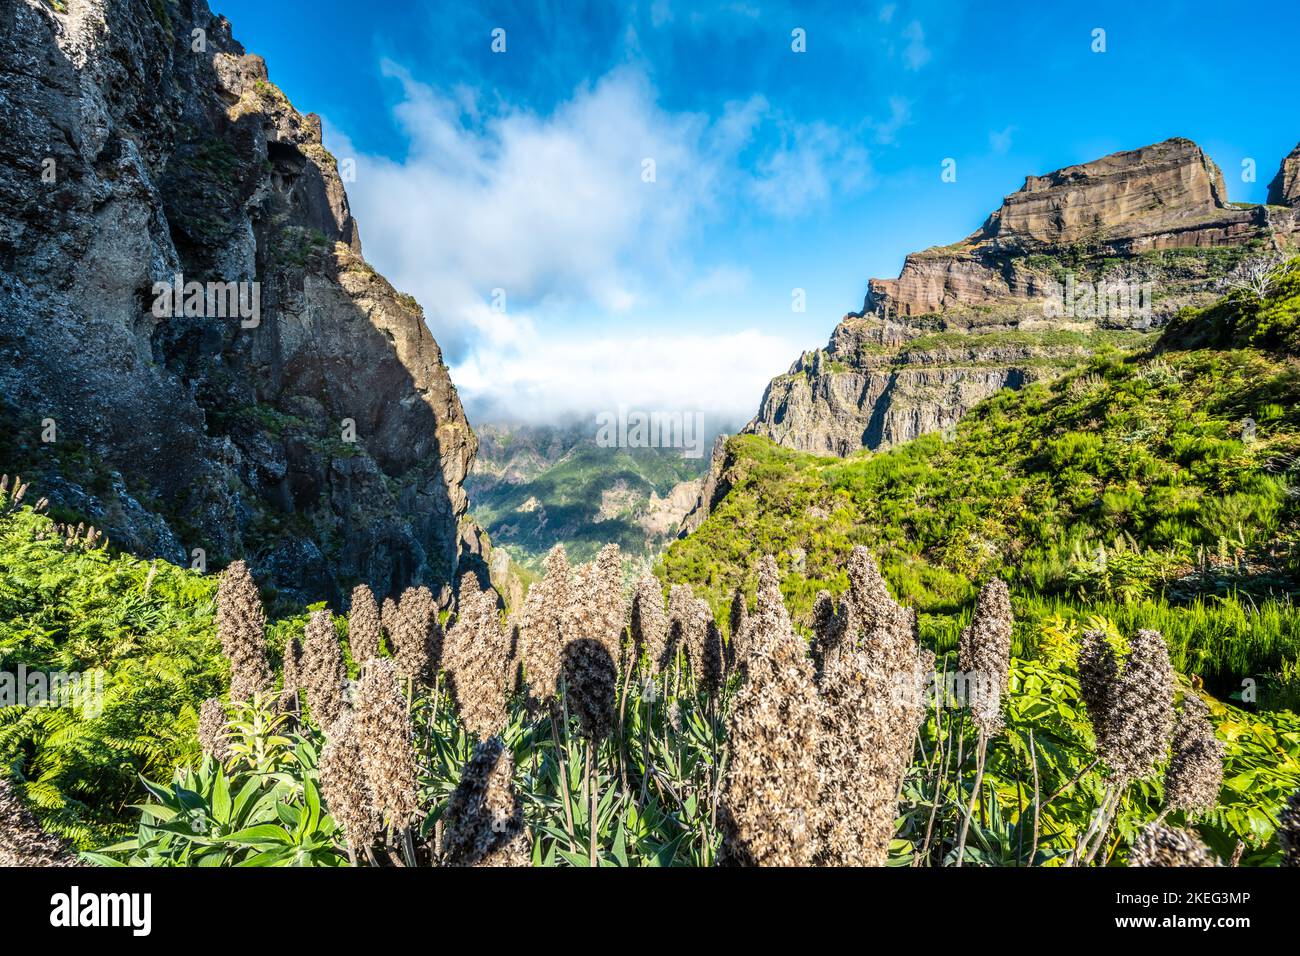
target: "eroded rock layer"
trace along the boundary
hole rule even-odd
[[[1295,248],[1300,231],[1300,196],[1293,173],[1300,147],[1288,157],[1273,184],[1270,205],[1230,205],[1220,169],[1190,140],[1174,139],[1027,179],[975,233],[958,243],[908,255],[899,278],[870,280],[863,311],[845,316],[825,348],[805,353],[766,389],[758,415],[745,429],[801,451],[840,456],[899,443],[955,424],[975,404],[1003,388],[1019,388],[1083,362],[1096,348],[1110,344],[1132,346],[1181,308],[1211,301],[1221,279],[1246,258]]]

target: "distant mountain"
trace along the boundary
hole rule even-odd
[[[486,424],[478,427],[479,453],[466,483],[473,518],[489,533],[494,548],[505,548],[515,562],[535,571],[551,546],[563,544],[572,560],[590,560],[604,543],[617,542],[627,556],[652,560],[677,533],[681,521],[696,503],[710,459],[683,457],[680,449],[600,447],[592,423],[553,426]]]

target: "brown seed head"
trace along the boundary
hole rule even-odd
[[[724,834],[723,859],[728,863],[746,865],[808,865],[814,855],[818,788],[816,759],[821,710],[804,641],[795,634],[781,595],[775,558],[767,556],[760,561],[757,606],[746,627],[745,656],[740,665],[746,677],[734,696],[726,724],[731,750],[730,764],[722,789],[720,815]]]
[[[563,662],[566,698],[570,714],[577,718],[581,734],[590,741],[598,741],[613,733],[618,675],[614,662],[604,644],[592,638],[582,638],[567,643],[564,649]]]
[[[465,727],[482,741],[502,732],[507,721],[509,650],[509,633],[502,627],[494,597],[486,592],[476,591],[460,599],[460,616],[446,634],[444,666],[448,676],[449,688],[456,702]]]
[[[898,794],[912,760],[915,736],[926,714],[923,690],[933,672],[933,655],[918,648],[915,636],[915,615],[875,588],[859,587],[858,593],[871,602],[870,626],[857,614],[854,594],[847,594],[827,627],[832,636],[822,643],[829,649],[818,682],[823,707],[817,755],[820,786],[817,862],[826,866],[884,866],[897,815]],[[880,580],[870,554],[860,553],[853,560],[859,582]]]
[[[258,591],[245,562],[241,560],[233,562],[222,574],[218,588],[216,624],[223,651],[231,666],[230,700],[235,701],[251,701],[256,694],[270,691],[274,678],[267,660],[265,640],[265,617]]]
[[[547,556],[545,563],[546,575],[529,588],[520,617],[521,636],[525,671],[531,694],[536,700],[546,700],[558,692],[564,634],[564,621],[571,598],[570,572],[564,549],[561,545],[556,545]]]
[[[201,706],[198,725],[198,736],[202,752],[220,762],[224,762],[228,755],[228,735],[226,710],[218,698],[207,698]]]
[[[584,639],[596,640],[604,646],[611,659],[617,667],[622,655],[622,639],[627,617],[627,606],[622,594],[621,561],[617,545],[609,545],[602,549],[596,560],[580,566],[574,570],[568,594],[570,599],[565,607],[561,623],[564,642]]]
[[[664,610],[663,596],[661,584],[653,575],[645,575],[637,584],[631,610],[631,631],[634,651],[638,656],[644,654],[648,662],[651,675],[659,672],[668,640],[668,619]]]
[[[522,805],[512,784],[514,761],[499,737],[489,737],[475,746],[472,757],[466,765],[460,782],[448,801],[441,850],[447,864],[457,866],[529,866],[531,861],[530,841],[524,825]]]
[[[977,599],[972,623],[961,633],[959,644],[959,670],[963,672],[969,692],[968,704],[975,724],[986,737],[996,736],[1004,725],[1000,702],[1008,689],[1013,617],[1007,584],[994,578],[982,588]]]
[[[418,811],[417,794],[418,786],[412,728],[395,665],[391,659],[377,658],[368,663],[358,684],[356,695],[355,722],[365,775],[374,796],[375,806],[387,825],[401,828],[410,823]]]
[[[68,847],[59,839],[43,830],[7,777],[0,773],[0,867],[72,867],[81,865]]]
[[[372,658],[380,656],[381,638],[381,625],[380,612],[373,594],[367,585],[359,584],[352,591],[349,617],[348,638],[352,658],[359,667]]]
[[[407,589],[403,594],[399,603],[396,630],[391,643],[395,663],[400,676],[418,683],[425,681],[430,671],[431,659],[431,637],[438,627],[436,602],[430,590],[422,586]]]
[[[729,611],[729,629],[726,654],[726,661],[728,669],[735,667],[738,660],[742,658],[744,654],[743,645],[748,618],[748,609],[743,589],[737,588],[733,594]]]
[[[318,610],[311,614],[306,625],[301,678],[312,720],[322,729],[328,728],[341,714],[345,706],[345,691],[347,676],[337,635],[329,610]]]
[[[353,713],[347,708],[329,728],[327,742],[321,752],[319,763],[319,776],[322,795],[332,817],[343,829],[346,840],[355,850],[372,846],[378,834],[380,821],[366,776]]]
[[[1220,865],[1218,861],[1196,834],[1187,830],[1179,830],[1152,823],[1139,831],[1130,850],[1129,867],[1212,867]]]
[[[395,636],[399,617],[399,603],[391,597],[385,597],[381,606],[380,619],[382,632],[388,638],[390,650]]]
[[[1080,683],[1097,740],[1099,754],[1120,783],[1149,776],[1167,754],[1173,723],[1173,674],[1164,640],[1158,632],[1142,629],[1130,643],[1130,653],[1118,675],[1107,684],[1102,683],[1118,666],[1114,653],[1103,636],[1095,632],[1087,633],[1079,655]]]
[[[1172,742],[1172,756],[1165,774],[1165,802],[1168,807],[1192,813],[1210,809],[1216,804],[1222,783],[1224,748],[1216,736],[1206,704],[1193,689],[1184,693],[1182,709],[1175,727]]]

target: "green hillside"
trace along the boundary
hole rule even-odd
[[[933,434],[892,450],[836,460],[792,452],[755,435],[731,438],[723,469],[732,490],[694,534],[666,551],[660,570],[667,581],[693,583],[719,609],[738,585],[753,593],[756,559],[766,552],[779,555],[787,601],[806,623],[817,590],[844,591],[846,555],[859,543],[875,551],[898,598],[922,611],[922,630],[940,651],[951,647],[981,581],[1005,576],[1016,597],[1018,654],[1033,655],[1041,622],[1100,614],[1126,630],[1149,625],[1165,633],[1178,668],[1198,674],[1220,695],[1240,694],[1248,678],[1258,682],[1259,704],[1294,707],[1300,698],[1300,617],[1292,602],[1300,587],[1300,366],[1296,359],[1300,273],[1294,266],[1264,303],[1237,294],[1211,308],[1181,315],[1155,347],[1135,354],[1109,350],[1052,384],[1001,393],[977,407],[948,439]]]

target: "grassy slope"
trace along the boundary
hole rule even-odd
[[[1295,704],[1300,617],[1290,603],[1300,577],[1297,535],[1300,438],[1300,365],[1283,350],[1295,341],[1300,283],[1294,276],[1264,308],[1228,303],[1183,318],[1166,339],[1175,346],[1213,344],[1221,348],[1178,348],[1134,355],[1109,352],[1055,383],[997,395],[970,413],[951,442],[932,435],[884,453],[839,460],[794,453],[753,435],[731,439],[730,475],[734,488],[699,530],[667,551],[661,569],[667,580],[692,582],[720,609],[735,586],[753,590],[753,570],[761,553],[778,554],[792,610],[806,618],[818,589],[845,590],[844,560],[852,546],[864,543],[876,552],[897,595],[923,612],[923,627],[938,649],[951,647],[979,583],[996,574],[1012,582],[1024,626],[1017,636],[1017,653],[1032,655],[1042,621],[1101,613],[1125,629],[1154,625],[1167,633],[1178,667],[1200,673],[1222,694],[1238,688],[1243,677],[1264,678],[1273,704]],[[1250,441],[1247,417],[1257,423]]]

